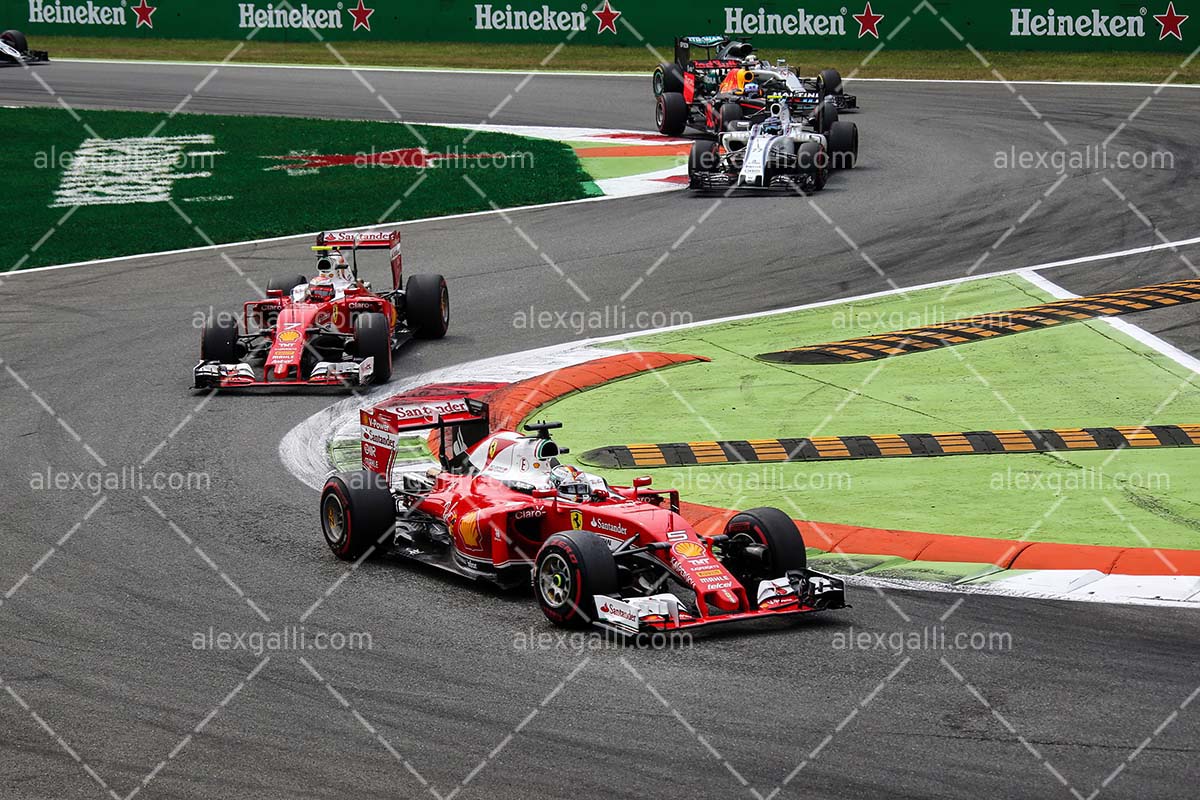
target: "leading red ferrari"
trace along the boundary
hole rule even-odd
[[[559,460],[566,452],[549,435],[560,423],[545,422],[525,426],[525,433],[489,431],[487,406],[474,396],[425,394],[418,403],[385,404],[362,412],[364,471],[331,476],[321,495],[321,524],[328,547],[341,559],[356,560],[383,550],[507,587],[532,584],[542,612],[553,624],[569,628],[596,625],[631,634],[670,631],[716,623],[801,614],[845,607],[843,580],[807,569],[805,543],[795,523],[780,509],[757,508],[734,515],[721,535],[702,538],[679,512],[679,492],[652,488],[650,477],[637,478],[631,487],[610,486],[603,478],[579,471]],[[392,478],[397,441],[402,432],[438,430],[440,469]]]

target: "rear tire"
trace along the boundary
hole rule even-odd
[[[371,379],[372,383],[381,384],[390,380],[392,373],[392,343],[390,327],[386,315],[376,312],[370,312],[359,315],[355,322],[355,352],[361,361],[369,357],[374,359],[374,369]]]
[[[730,529],[745,523],[749,523],[749,530],[731,534],[731,542],[748,539],[748,544],[765,547],[766,552],[764,560],[732,558],[724,564],[744,587],[752,607],[757,607],[757,593],[759,582],[785,577],[788,572],[806,569],[807,561],[806,550],[802,535],[795,523],[787,514],[776,508],[760,507],[736,514],[728,523],[725,532],[729,535]],[[727,552],[736,553],[736,548],[727,543],[722,548]]]
[[[618,596],[619,586],[616,563],[608,547],[598,535],[588,532],[572,531],[553,535],[547,539],[538,552],[534,574],[534,590],[543,613],[553,625],[568,628],[586,628],[596,619],[595,595]]]
[[[831,159],[831,167],[838,169],[853,169],[856,165],[859,147],[859,136],[857,126],[854,122],[838,121],[832,127],[828,135],[829,148]]]
[[[287,276],[278,276],[271,279],[268,283],[266,288],[267,292],[278,290],[282,292],[285,297],[289,297],[296,287],[308,282],[308,279],[302,275],[291,275]]]
[[[682,74],[677,64],[671,63],[662,63],[655,69],[652,80],[654,96],[658,97],[667,92],[682,93],[684,87]]]
[[[406,319],[409,327],[419,339],[441,339],[447,334],[450,312],[448,288],[443,276],[435,274],[417,274],[409,277],[406,285],[405,298]]]
[[[218,317],[204,324],[202,332],[201,351],[201,360],[216,362],[223,364],[232,364],[239,360],[238,346],[239,342],[239,330],[237,322],[225,317]]]
[[[0,39],[2,39],[21,54],[28,53],[28,43],[25,34],[17,30],[7,30],[0,34]]]
[[[657,98],[656,115],[656,122],[659,132],[665,135],[676,136],[681,135],[685,131],[688,121],[688,106],[681,93],[673,92],[665,92]]]
[[[344,473],[330,477],[326,482],[321,495],[321,524],[326,543],[339,559],[355,562],[374,546],[378,554],[390,548],[390,539],[396,523],[396,511],[395,502],[384,477],[366,470]]]

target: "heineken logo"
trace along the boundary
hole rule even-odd
[[[1142,8],[1139,15],[1106,14],[1095,8],[1084,14],[1071,14],[1057,13],[1050,7],[1043,13],[1037,13],[1031,8],[1011,8],[1011,37],[1086,37],[1109,38],[1142,38],[1147,35],[1146,24],[1147,9]],[[1182,41],[1182,26],[1189,16],[1176,13],[1173,0],[1163,13],[1152,15],[1159,28],[1157,37],[1160,41],[1170,36]]]
[[[587,32],[590,28],[592,16],[598,20],[596,32],[600,34],[607,32],[617,34],[616,21],[623,13],[612,8],[610,0],[605,1],[589,13],[589,4],[583,4],[567,9],[546,4],[520,7],[508,2],[502,6],[490,4],[478,4],[474,5],[475,17],[475,30],[497,31],[574,32]]]
[[[28,22],[42,24],[72,24],[116,27],[125,26],[132,20],[138,28],[145,26],[153,29],[152,17],[157,8],[149,5],[146,0],[141,0],[137,6],[129,7],[126,1],[105,3],[88,0],[82,3],[62,2],[62,0],[29,0],[29,11]],[[127,16],[130,9],[133,13],[133,17]]]
[[[260,4],[254,3],[238,3],[239,29],[278,29],[323,30],[343,29],[348,21],[353,24],[352,31],[364,30],[371,32],[370,19],[376,9],[366,7],[363,0],[358,0],[356,8],[344,8],[340,2],[334,7],[315,7],[305,3],[294,5],[285,2]]]
[[[732,35],[846,36],[846,8],[835,14],[812,14],[802,7],[787,13],[768,12],[762,7],[750,10],[740,7],[725,7],[725,33]],[[877,19],[866,26],[872,30],[877,23]],[[865,13],[874,17],[869,5]]]

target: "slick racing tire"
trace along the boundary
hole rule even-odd
[[[201,352],[201,360],[217,362],[223,364],[231,364],[237,362],[239,358],[238,348],[239,338],[238,323],[234,320],[223,316],[219,316],[206,322],[202,331]]]
[[[828,163],[829,159],[828,155],[817,142],[805,142],[800,147],[797,153],[797,165],[801,173],[810,176],[813,191],[819,191],[823,189],[827,181],[829,167]]]
[[[775,177],[793,174],[796,168],[796,143],[789,139],[783,139],[771,145],[770,151],[767,155],[764,186],[768,188]]]
[[[23,54],[28,53],[28,44],[26,36],[22,32],[15,30],[7,30],[0,34],[0,38],[14,49]]]
[[[743,120],[745,115],[743,109],[738,103],[728,102],[721,105],[719,112],[719,131],[729,131],[735,123]]]
[[[731,539],[721,547],[725,554],[724,565],[742,584],[753,608],[757,606],[757,593],[759,581],[783,578],[789,571],[804,570],[807,564],[806,550],[802,535],[795,523],[786,513],[776,508],[760,507],[737,513],[727,524],[725,532]],[[746,545],[764,548],[762,558],[747,556],[741,549]]]
[[[327,479],[322,491],[320,509],[323,535],[332,552],[341,560],[356,561],[374,547],[374,554],[388,551],[396,522],[395,502],[384,477],[373,472],[363,470],[358,472],[340,473]]]
[[[598,535],[580,530],[554,534],[539,548],[533,578],[534,590],[543,613],[553,625],[568,628],[585,628],[595,620],[596,611],[594,599],[596,595],[618,596],[619,587],[616,563],[608,547]]]
[[[826,135],[839,120],[839,113],[835,104],[831,101],[823,101],[818,108],[815,117],[814,123],[818,132]]]
[[[839,121],[834,123],[828,134],[831,167],[835,169],[853,169],[856,165],[859,147],[859,136],[857,126],[854,122]]]
[[[688,106],[682,94],[677,92],[665,92],[657,98],[656,113],[656,125],[660,133],[671,136],[681,135],[685,131],[688,121]]]
[[[692,188],[699,188],[697,181],[697,175],[711,173],[717,170],[719,162],[718,142],[710,140],[700,140],[693,143],[689,157],[688,167],[689,181]]]
[[[666,92],[683,93],[683,77],[677,64],[669,63],[661,63],[655,69],[652,80],[654,96],[657,98]]]
[[[441,339],[447,334],[450,316],[450,304],[447,284],[443,276],[435,274],[417,274],[409,277],[406,285],[405,304],[408,324],[418,338],[427,339]]]
[[[826,97],[837,95],[842,93],[842,78],[839,72],[835,69],[830,68],[821,71],[818,76],[817,80],[819,95],[823,101]]]
[[[392,376],[392,341],[390,328],[386,315],[376,312],[367,312],[356,317],[354,330],[355,352],[359,359],[374,358],[374,368],[370,382],[378,384],[386,383]]]
[[[308,279],[302,275],[275,276],[268,283],[266,288],[268,293],[274,290],[281,291],[285,297],[289,297],[296,287],[308,282]]]

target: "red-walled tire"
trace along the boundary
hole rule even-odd
[[[365,470],[349,473],[340,473],[328,479],[322,491],[320,508],[322,529],[326,543],[338,558],[347,561],[356,561],[371,550],[373,555],[384,552],[390,548],[396,521],[395,502],[383,476]]]
[[[749,539],[751,544],[766,547],[765,559],[760,561],[731,558],[723,561],[726,568],[743,584],[752,607],[757,607],[756,601],[759,581],[783,578],[789,571],[804,570],[807,565],[806,547],[801,532],[793,520],[784,512],[776,508],[760,507],[737,513],[727,524],[725,533],[731,535],[731,541],[721,548],[732,555],[737,553],[736,540]],[[733,532],[744,523],[748,523],[748,530]]]
[[[616,563],[608,547],[597,534],[578,531],[554,534],[539,548],[533,578],[534,590],[540,607],[549,621],[556,626],[568,628],[585,628],[596,619],[594,596],[598,595],[617,596],[619,587]]]

